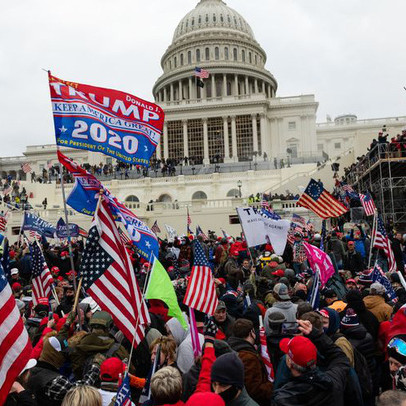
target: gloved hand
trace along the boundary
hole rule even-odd
[[[205,322],[203,330],[205,338],[205,340],[209,342],[214,343],[214,341],[218,328],[213,319],[214,318],[210,318]]]

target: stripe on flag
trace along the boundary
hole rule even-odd
[[[380,249],[384,251],[387,258],[388,264],[389,272],[393,272],[397,269],[396,260],[395,262],[394,254],[391,247],[391,243],[387,235],[381,216],[378,215],[377,219],[377,223],[375,228],[374,239],[374,247]]]
[[[375,211],[376,211],[376,207],[372,198],[369,192],[368,191],[364,194],[359,194],[361,202],[365,212],[365,215],[368,216],[374,215]]]
[[[137,346],[145,335],[144,326],[150,322],[148,310],[141,294],[129,256],[121,240],[108,202],[103,198],[95,215],[82,257],[80,275],[83,279],[83,286],[85,290],[99,305],[101,309],[110,313],[116,326],[121,330],[127,339],[131,342],[135,333],[135,341]]]
[[[195,259],[184,300],[184,304],[199,311],[209,315],[213,315],[218,303],[218,300],[215,287],[212,273],[202,247],[199,241],[195,240]]]
[[[327,219],[333,217],[338,217],[342,215],[348,211],[348,209],[336,199],[327,191],[324,188],[322,184],[318,182],[313,179],[311,179],[307,187],[299,199],[297,205],[307,208],[312,211],[316,214],[323,219]]]
[[[11,288],[0,263],[0,405],[4,404],[11,388],[14,382],[30,359],[32,348],[30,340],[14,298]]]

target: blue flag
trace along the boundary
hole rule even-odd
[[[3,248],[3,253],[0,260],[0,263],[3,269],[5,274],[6,274],[7,278],[11,277],[10,273],[9,258],[9,246],[8,241],[5,237],[2,242]],[[4,241],[4,245],[3,243]]]
[[[53,238],[56,232],[56,228],[50,223],[42,219],[34,214],[29,212],[25,212],[24,217],[23,230],[31,230],[36,232],[40,235],[46,237]]]
[[[128,373],[127,372],[118,390],[115,401],[114,406],[130,406],[132,402],[131,401],[131,395],[130,382]]]
[[[376,263],[374,267],[374,269],[371,275],[372,281],[372,283],[377,282],[383,285],[386,291],[386,293],[388,297],[391,301],[397,301],[398,299],[396,294],[389,280],[379,265]]]
[[[264,208],[261,209],[261,214],[263,217],[275,220],[279,220],[282,218],[277,214],[271,209],[268,210]]]
[[[68,236],[68,229],[65,222],[62,218],[60,218],[57,223],[56,228],[56,233],[57,237],[62,238],[67,238]],[[71,223],[69,223],[70,238],[71,237],[78,237],[79,233],[79,229],[78,225]]]

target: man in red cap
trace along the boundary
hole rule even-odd
[[[293,405],[328,406],[344,406],[343,394],[347,381],[347,377],[349,370],[349,362],[345,354],[333,343],[329,337],[320,331],[314,329],[310,321],[306,320],[298,320],[299,329],[304,336],[297,336],[291,339],[285,338],[280,343],[280,348],[286,355],[286,364],[291,374],[290,380],[281,387],[275,391],[271,402],[271,406]],[[326,364],[326,372],[321,372],[317,367],[317,350],[323,356]]]

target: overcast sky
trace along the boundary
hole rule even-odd
[[[1,137],[0,156],[21,155],[27,145],[53,143],[54,139],[47,75],[41,68],[50,69],[55,76],[68,80],[126,91],[148,100],[153,100],[151,92],[154,83],[161,73],[160,58],[171,42],[174,31],[180,19],[197,4],[197,0],[72,0],[68,2],[45,0],[19,0],[3,2],[0,15],[0,101]],[[286,96],[313,93],[320,104],[317,121],[325,121],[326,114],[334,116],[344,113],[355,113],[360,118],[369,118],[406,115],[406,62],[404,21],[406,13],[406,0],[229,0],[227,4],[239,12],[251,26],[257,39],[268,55],[267,69],[272,72],[279,84],[277,96]]]

